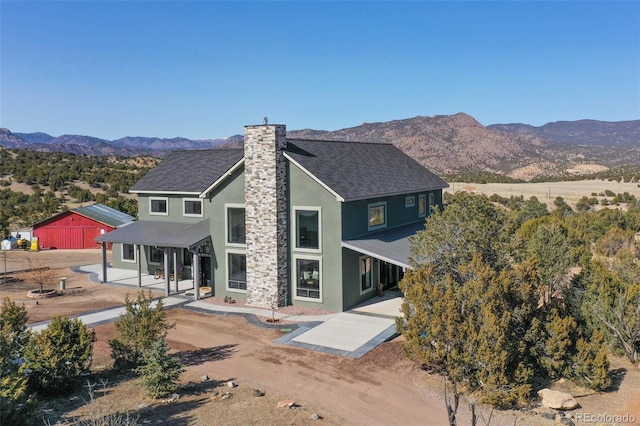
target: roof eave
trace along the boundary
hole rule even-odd
[[[401,195],[406,195],[437,190],[442,189],[449,187],[447,183],[446,186],[442,186],[421,188],[416,190],[405,191],[401,191],[385,193],[366,195],[346,198],[342,201],[346,202],[359,201],[376,198],[380,198]]]
[[[197,194],[199,198],[206,198],[207,194],[214,190],[217,187],[237,170],[244,164],[244,157],[243,157],[230,168],[219,178],[203,191]]]
[[[306,174],[316,182],[328,191],[335,197],[337,202],[343,202],[345,201],[344,197],[343,197],[331,188],[316,176],[295,160],[284,151],[284,157]]]

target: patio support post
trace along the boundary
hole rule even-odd
[[[173,247],[173,258],[174,272],[175,290],[177,294],[179,291],[179,280],[177,254],[177,249]]]
[[[170,257],[169,258],[170,253],[170,249],[169,247],[163,247],[164,255],[163,259],[164,263],[164,271],[165,271],[164,275],[165,285],[165,297],[169,297],[170,293],[170,261],[169,263]]]
[[[107,252],[106,245],[107,243],[103,241],[102,243],[101,241],[102,251],[102,283],[106,283],[107,281]]]
[[[137,271],[138,287],[140,288],[142,287],[141,268],[140,246],[138,243],[136,246],[136,253]]]
[[[200,276],[199,265],[199,256],[195,253],[194,252],[192,259],[192,270],[194,286],[194,298],[196,301],[199,300],[199,286],[200,288],[199,281]]]

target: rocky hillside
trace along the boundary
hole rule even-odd
[[[454,173],[468,171],[484,171],[504,174],[514,178],[529,179],[541,175],[557,175],[574,172],[578,170],[590,171],[640,161],[640,149],[615,146],[588,146],[554,143],[535,135],[524,132],[514,133],[482,125],[469,115],[461,113],[448,116],[418,117],[381,123],[365,123],[360,126],[330,132],[326,131],[304,130],[287,132],[290,137],[317,139],[331,139],[388,142],[394,144],[436,173]]]
[[[359,126],[333,131],[304,129],[287,131],[290,138],[319,139],[392,143],[436,173],[491,172],[527,180],[542,175],[560,175],[591,172],[628,164],[640,164],[640,120],[614,123],[591,120],[552,123],[539,127],[522,124],[499,124],[485,127],[466,113],[430,117],[420,116],[414,118],[374,123],[365,123]],[[53,137],[43,133],[15,134],[6,129],[0,129],[0,146],[45,151],[60,151],[81,154],[129,156],[148,155],[160,157],[173,150],[242,147],[242,136],[238,135],[223,139],[190,140],[183,138],[164,139],[160,138],[130,137],[109,141],[87,136],[69,135]]]

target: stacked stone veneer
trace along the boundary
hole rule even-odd
[[[287,223],[286,190],[286,161],[283,156],[283,151],[286,147],[286,125],[267,125],[245,126],[244,142],[246,245],[247,291],[247,303],[255,306],[266,307],[281,306],[286,303],[286,291],[288,283],[287,266]]]

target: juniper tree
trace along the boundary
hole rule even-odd
[[[35,421],[32,410],[32,400],[27,391],[27,381],[22,363],[25,348],[31,335],[26,326],[28,315],[24,304],[19,305],[9,298],[5,296],[0,312],[0,424],[20,425]]]
[[[83,373],[87,372],[90,366],[95,337],[95,333],[91,330],[78,318],[55,317],[44,330],[35,334],[28,344],[25,350],[25,366],[31,370],[29,377],[29,383],[34,389],[43,394],[64,393],[72,389],[75,384],[75,380]]]
[[[151,292],[139,292],[135,300],[130,299],[128,294],[125,299],[125,312],[116,323],[117,336],[109,341],[115,368],[134,369],[143,363],[145,355],[150,351],[157,340],[166,336],[168,330],[175,325],[167,323],[162,301],[158,301],[154,308]]]

